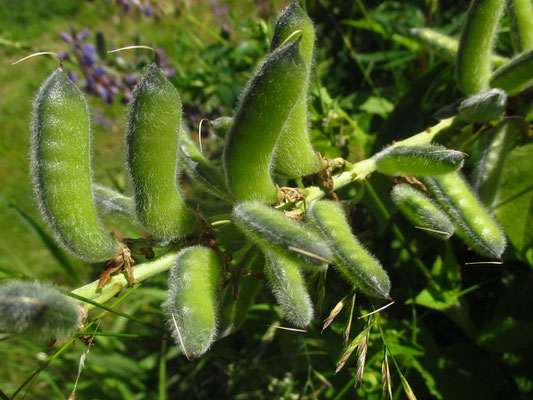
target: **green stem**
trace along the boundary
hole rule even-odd
[[[128,283],[125,274],[117,274],[111,278],[104,288],[97,290],[98,280],[92,282],[71,292],[75,295],[89,299],[97,303],[103,303],[110,299],[123,289],[127,287]],[[153,276],[170,269],[174,263],[176,258],[177,252],[170,252],[155,260],[143,263],[133,268],[135,280],[139,283]],[[87,309],[91,309],[95,306],[91,304],[86,304]]]
[[[370,174],[376,170],[375,162],[371,157],[354,164],[341,173],[333,176],[333,190],[339,189],[353,182],[366,179]],[[411,137],[393,144],[392,147],[401,146],[411,146],[427,144],[432,142],[437,136],[445,131],[454,124],[455,117],[451,117],[443,120],[437,124]],[[327,192],[319,186],[311,186],[306,188],[305,205],[303,200],[295,204],[303,213],[306,205],[325,196]]]

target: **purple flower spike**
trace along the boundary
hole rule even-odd
[[[144,9],[144,12],[145,16],[149,17],[153,15],[153,10],[148,6],[147,5]]]
[[[95,49],[92,43],[89,43],[84,46],[84,51],[86,55],[91,55],[95,53]]]
[[[81,40],[84,40],[88,38],[89,34],[89,30],[87,28],[83,28],[81,32],[80,32],[78,37],[80,41]]]
[[[94,72],[96,76],[101,76],[106,74],[107,72],[105,68],[99,67],[97,68],[96,68]]]
[[[71,71],[67,73],[69,74],[68,75],[69,79],[73,82],[77,82],[78,78],[77,73],[75,71]]]
[[[65,32],[61,32],[61,38],[65,41],[69,43],[70,43],[74,40],[73,39],[70,35]]]

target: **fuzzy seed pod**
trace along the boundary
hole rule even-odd
[[[428,188],[435,196],[443,208],[449,215],[456,226],[457,235],[468,245],[479,253],[490,257],[499,258],[503,252],[506,246],[506,240],[505,236],[496,222],[489,214],[476,197],[462,176],[458,171],[453,173],[431,177],[425,177],[424,182]]]
[[[192,141],[183,133],[180,138],[179,149],[179,157],[184,170],[191,180],[194,185],[203,190],[225,201],[231,201],[227,192],[224,177],[220,171],[207,159],[203,155]]]
[[[53,286],[33,281],[11,281],[0,286],[0,332],[26,335],[46,341],[53,339],[65,337],[72,333],[80,323],[81,315],[76,303]]]
[[[213,342],[216,336],[219,291],[218,287],[222,266],[221,260],[214,250],[200,246],[184,248],[178,255],[175,263],[170,272],[168,283],[168,293],[164,308],[165,312],[168,317],[168,326],[176,343],[184,354],[189,358],[197,357],[206,352]]]
[[[510,3],[512,36],[515,49],[519,52],[533,48],[533,4],[531,0],[511,0]]]
[[[210,122],[210,126],[215,134],[217,136],[221,138],[226,138],[233,124],[234,119],[231,117],[220,117]]]
[[[440,239],[447,239],[452,236],[455,229],[454,225],[446,214],[428,197],[420,191],[407,184],[401,184],[394,186],[391,193],[392,198],[395,204],[406,218],[415,226],[425,229],[427,233],[432,235]]]
[[[300,49],[307,68],[304,87],[295,105],[284,126],[277,143],[275,151],[274,170],[276,174],[283,176],[294,178],[315,173],[319,168],[319,161],[310,141],[307,117],[308,90],[312,65],[315,34],[313,23],[297,2],[293,2],[279,15],[275,28],[271,46],[271,52],[276,49],[297,30],[301,31]]]
[[[490,86],[494,88],[500,88],[506,91],[508,95],[513,96],[533,86],[533,49],[529,49],[518,55],[512,58],[510,62],[497,69],[492,75],[490,81]]]
[[[127,132],[127,163],[134,190],[137,217],[146,231],[156,239],[169,240],[184,236],[194,231],[196,224],[193,214],[185,206],[178,189],[178,140],[180,131],[181,111],[181,101],[177,91],[164,75],[162,70],[154,63],[147,69],[132,95]]]
[[[105,261],[114,257],[119,251],[119,244],[102,226],[97,216],[93,200],[90,158],[90,125],[88,108],[82,93],[59,67],[42,84],[33,105],[31,151],[31,166],[34,188],[41,212],[59,244],[76,257],[91,262]]]
[[[257,200],[267,203],[275,203],[278,198],[277,189],[270,176],[276,142],[287,120],[305,85],[307,69],[299,50],[300,39],[277,49],[268,56],[246,87],[235,116],[234,123],[228,135],[223,157],[227,185],[231,195],[239,201],[250,200]]]
[[[327,239],[333,252],[334,263],[343,276],[362,292],[371,297],[382,298],[388,298],[391,284],[387,274],[379,262],[366,250],[352,233],[344,212],[339,204],[331,201],[319,201],[312,204],[307,213],[308,217]]]
[[[419,42],[430,51],[438,54],[442,57],[451,61],[456,61],[459,44],[458,40],[454,38],[436,31],[430,28],[413,28],[409,30],[412,37]],[[493,53],[490,57],[491,61],[495,67],[499,67],[509,61],[509,59]]]
[[[218,332],[218,338],[222,338],[238,330],[243,323],[248,313],[249,308],[251,307],[257,294],[262,286],[262,280],[257,277],[243,274],[238,277],[237,290],[238,298],[234,299],[234,289],[232,285],[228,285],[225,289],[222,302],[220,324]],[[255,251],[250,259],[245,263],[244,268],[251,272],[260,273],[264,271],[265,265],[265,258],[259,251]]]
[[[303,224],[297,222],[274,209],[259,202],[244,202],[235,206],[233,210],[234,221],[242,232],[264,250],[284,256],[293,260],[308,263],[320,268],[325,268],[324,261],[331,259],[331,252],[324,240]]]
[[[300,268],[300,264],[279,254],[267,253],[266,275],[275,297],[283,313],[284,318],[296,326],[304,328],[310,323],[313,317],[313,306],[304,281]]]
[[[474,180],[476,189],[482,202],[490,209],[495,203],[497,199],[496,197],[500,183],[500,179],[507,156],[519,139],[525,124],[521,119],[504,119],[493,130],[488,136],[484,146],[484,151],[481,159],[478,163],[474,172],[475,179]]]
[[[487,123],[491,121],[500,119],[504,115],[507,98],[506,93],[500,89],[490,89],[471,96],[461,102],[458,109],[458,113],[456,119],[466,124],[473,123]]]
[[[462,167],[465,154],[454,150],[450,150],[441,146],[433,145],[424,145],[422,146],[391,146],[378,153],[373,157],[376,162],[376,167],[379,172],[389,175],[432,175],[445,174],[459,169]]]
[[[460,88],[467,94],[474,94],[479,92],[488,88],[488,84],[491,74],[491,55],[495,38],[500,20],[503,14],[505,0],[472,0],[461,36],[459,44],[456,68],[458,83]]]

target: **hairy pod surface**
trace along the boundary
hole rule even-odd
[[[395,204],[410,223],[417,227],[425,229],[427,233],[440,239],[448,239],[454,232],[455,228],[449,217],[427,196],[422,192],[414,188],[407,184],[403,183],[394,186],[391,193],[392,199]]]
[[[513,35],[513,42],[517,51],[520,52],[533,48],[533,3],[529,0],[510,0],[511,27]]]
[[[210,122],[210,126],[215,134],[217,136],[221,138],[226,138],[233,124],[234,119],[231,117],[220,117]]]
[[[457,119],[464,123],[487,123],[491,121],[500,119],[504,115],[507,98],[506,93],[500,89],[490,89],[471,96],[461,102],[458,109]]]
[[[179,158],[185,172],[189,177],[194,185],[208,193],[226,201],[231,201],[227,191],[223,174],[206,158],[203,155],[192,141],[186,134],[182,133],[179,143]]]
[[[303,224],[295,221],[276,210],[259,202],[244,202],[235,206],[233,210],[234,220],[241,231],[263,249],[273,253],[281,254],[296,261],[302,261],[323,268],[325,260],[331,260],[331,252],[326,242],[318,235]]]
[[[105,186],[98,184],[93,184],[93,193],[95,202],[99,213],[112,216],[119,216],[131,220],[136,220],[135,205],[133,198],[125,195]]]
[[[409,30],[412,37],[421,43],[429,50],[440,55],[444,58],[452,61],[456,61],[459,45],[459,41],[454,38],[436,31],[430,28],[413,28]],[[510,60],[506,58],[493,53],[490,58],[495,67],[499,67]]]
[[[146,231],[157,239],[170,240],[189,234],[196,228],[195,217],[185,206],[178,189],[178,142],[181,118],[181,102],[178,92],[166,78],[160,68],[153,63],[147,69],[132,94],[127,133],[127,162],[130,176],[133,183],[137,217]]]
[[[200,245],[183,249],[178,255],[175,263],[170,271],[167,298],[164,308],[168,318],[168,326],[176,343],[188,358],[197,357],[206,352],[216,337],[218,305],[218,285],[222,267],[221,260],[214,250]]]
[[[267,253],[266,275],[277,302],[282,310],[284,318],[299,327],[305,328],[311,321],[313,317],[313,306],[304,281],[300,268],[300,264],[291,259],[278,254]]]
[[[462,167],[465,154],[458,151],[447,149],[441,146],[433,145],[423,145],[421,146],[391,146],[378,153],[373,157],[376,163],[376,167],[379,172],[389,175],[432,175],[445,174],[459,169]]]
[[[119,251],[118,243],[102,226],[97,216],[93,200],[90,158],[90,125],[88,108],[82,93],[59,67],[45,81],[41,86],[33,105],[31,151],[31,166],[34,188],[41,212],[54,233],[57,242],[75,256],[89,262],[103,261],[114,257]]]
[[[313,203],[308,210],[308,217],[327,239],[333,252],[334,262],[341,274],[362,292],[371,297],[384,298],[389,298],[391,284],[387,274],[381,265],[363,246],[352,233],[344,212],[338,203],[324,200]]]
[[[460,38],[456,68],[459,87],[467,94],[474,94],[488,88],[488,84],[491,74],[491,56],[493,45],[500,19],[502,16],[505,3],[505,0],[472,0],[467,14],[467,18]]]
[[[76,303],[53,286],[33,281],[11,281],[0,286],[0,332],[29,335],[42,340],[47,340],[65,337],[74,331],[80,323],[81,315]]]
[[[519,119],[512,118],[502,120],[489,136],[484,146],[484,151],[481,159],[477,165],[474,174],[475,187],[482,202],[490,209],[495,204],[502,172],[507,156],[519,139],[524,127],[524,122]]]
[[[500,88],[506,91],[508,95],[513,96],[525,90],[533,85],[533,49],[529,49],[518,55],[512,58],[510,62],[497,69],[493,74],[490,80],[490,86],[496,88]]]
[[[246,274],[239,274],[236,290],[238,297],[234,299],[234,289],[232,285],[228,285],[225,290],[222,301],[220,323],[218,334],[218,338],[222,338],[234,332],[240,328],[244,321],[250,308],[253,304],[256,296],[263,285],[262,280],[255,276],[251,276]],[[251,258],[245,263],[244,267],[248,273],[262,273],[265,268],[265,259],[262,253],[256,250]]]
[[[274,203],[278,200],[277,189],[270,176],[275,146],[284,125],[305,86],[307,70],[305,63],[300,53],[298,40],[281,47],[269,54],[262,65],[248,84],[244,91],[244,95],[236,112],[233,126],[228,135],[223,157],[227,185],[231,195],[239,201],[250,200],[257,200],[267,203]]]
[[[297,2],[293,2],[281,13],[277,20],[271,44],[271,52],[276,49],[297,30],[301,31],[300,49],[307,68],[304,86],[300,95],[283,128],[275,148],[274,169],[276,174],[293,178],[311,174],[317,172],[319,168],[319,161],[310,141],[307,116],[308,90],[313,59],[313,54],[315,38],[315,30],[312,22],[304,10],[299,6]]]
[[[496,222],[489,214],[474,194],[462,176],[458,171],[453,173],[431,177],[425,177],[424,182],[456,225],[456,232],[461,239],[473,249],[483,255],[496,258],[500,257],[506,246],[506,238]]]

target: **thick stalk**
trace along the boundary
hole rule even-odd
[[[105,287],[101,289],[97,289],[99,280],[94,281],[71,292],[72,293],[89,299],[99,303],[103,303],[110,299],[123,289],[129,285],[125,274],[119,273],[113,277]],[[170,269],[174,263],[177,253],[173,251],[155,260],[143,263],[133,268],[134,277],[136,282],[139,283],[153,276]],[[84,304],[88,310],[95,306],[90,304]]]

